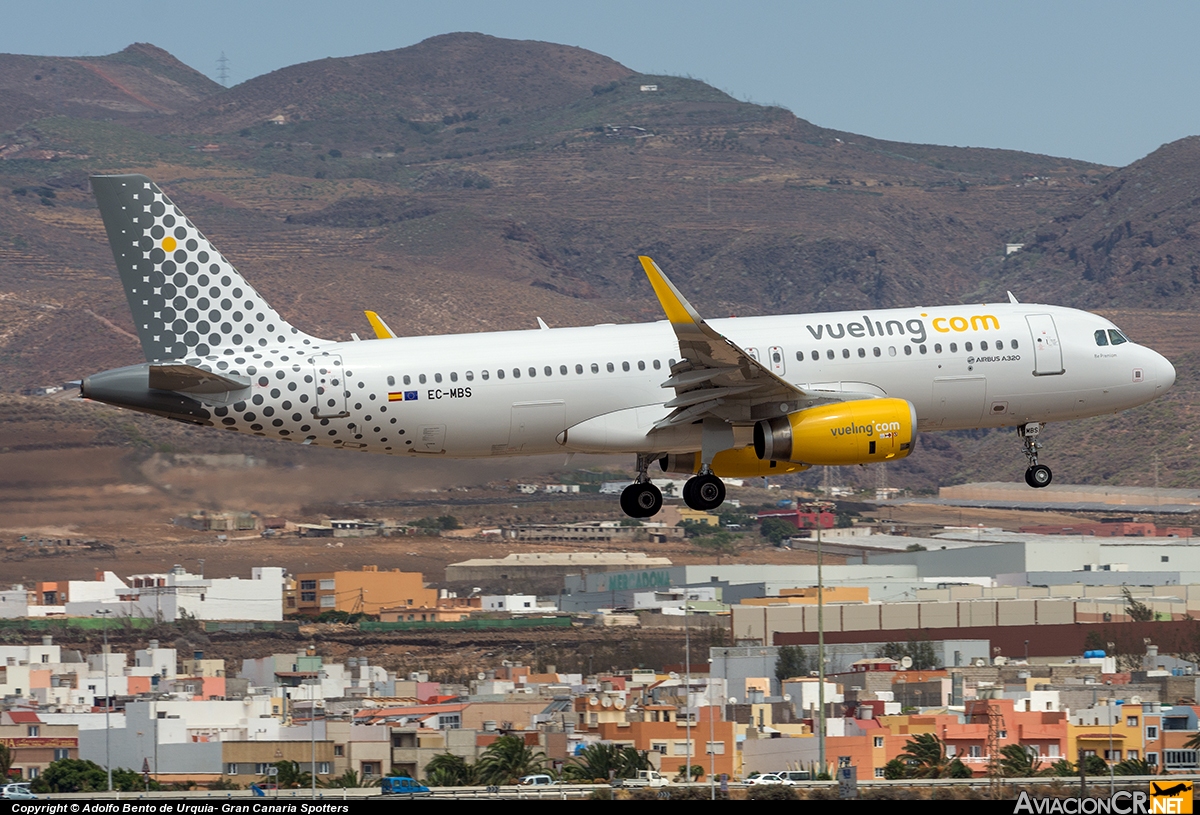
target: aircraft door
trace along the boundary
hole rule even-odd
[[[1026,315],[1026,319],[1032,334],[1034,358],[1034,376],[1058,375],[1064,373],[1062,350],[1053,317],[1048,314]]]
[[[340,355],[322,354],[311,357],[312,373],[312,387],[315,395],[313,413],[316,418],[336,418],[348,416],[346,396],[346,386],[342,361]]]
[[[781,377],[785,375],[785,356],[782,348],[778,346],[771,346],[768,351],[771,371],[776,375]]]

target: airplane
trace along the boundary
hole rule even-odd
[[[1157,783],[1151,782],[1152,789],[1151,796],[1156,797],[1174,797],[1192,790],[1193,784],[1186,782],[1182,782],[1162,789]]]
[[[82,397],[185,422],[304,444],[412,457],[478,458],[559,453],[634,454],[637,474],[619,500],[626,515],[645,519],[659,512],[664,498],[648,472],[655,463],[666,472],[688,474],[682,498],[694,510],[714,510],[725,501],[725,478],[784,475],[817,466],[885,463],[911,454],[918,431],[1015,427],[1027,460],[1026,481],[1033,489],[1050,485],[1053,472],[1038,460],[1045,423],[1118,412],[1152,401],[1173,385],[1176,370],[1164,356],[1135,343],[1104,317],[1069,308],[1017,302],[910,308],[704,320],[650,257],[639,258],[667,319],[654,323],[550,328],[539,318],[536,330],[399,338],[375,312],[366,312],[377,340],[335,341],[307,335],[272,309],[151,179],[141,175],[97,175],[92,185],[145,356],[143,363],[92,374],[81,381]]]

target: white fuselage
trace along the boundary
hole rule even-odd
[[[676,394],[661,387],[681,353],[669,322],[434,336],[322,344],[318,356],[296,357],[255,380],[240,409],[217,402],[215,423],[237,431],[316,444],[392,454],[475,457],[542,454],[566,451],[609,453],[684,453],[700,449],[700,425],[687,424],[646,435],[671,410],[663,405]],[[1116,327],[1106,319],[1086,312],[1052,306],[1010,303],[712,320],[709,324],[787,381],[809,392],[843,391],[903,398],[913,403],[921,430],[997,427],[1065,420],[1120,411],[1148,402],[1172,384],[1175,370],[1162,356],[1133,342],[1099,345],[1095,334]],[[323,418],[310,416],[312,398],[322,405]],[[738,443],[748,443],[751,427],[737,429]]]

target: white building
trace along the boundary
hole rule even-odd
[[[109,572],[105,573],[103,581],[71,581],[65,612],[68,616],[92,616],[107,609],[119,617],[139,617],[175,621],[184,615],[203,620],[236,620],[279,621],[283,619],[283,569],[278,567],[254,567],[249,580],[238,578],[207,578],[189,573],[178,565],[166,574],[134,575],[127,584]]]
[[[537,597],[533,595],[486,595],[481,598],[483,611],[517,613],[541,613],[558,611],[553,605],[539,606]]]

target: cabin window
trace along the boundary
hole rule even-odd
[[[503,369],[498,369],[496,374],[498,379],[502,379],[501,380],[505,378],[505,373]]]
[[[865,358],[866,354],[866,352],[865,348],[860,347],[859,349],[858,347],[858,356],[861,358]]]
[[[388,386],[394,386],[395,384],[395,377],[390,375],[387,378],[387,382]]]
[[[936,343],[933,347],[934,348],[934,352],[939,354],[942,353],[943,349],[940,343]]]
[[[590,367],[591,373],[595,374],[599,373],[599,365],[596,363],[592,363]]]
[[[1122,344],[1128,341],[1126,337],[1119,331],[1115,329],[1109,329],[1108,332],[1110,340],[1112,345],[1117,345]]]
[[[875,357],[879,357],[883,354],[882,353],[881,349],[878,347],[874,347],[873,350],[873,354]]]
[[[583,366],[580,364],[576,364],[575,366],[575,370],[576,374],[583,374],[584,370]]]
[[[888,354],[890,357],[894,357],[897,355],[896,346],[889,346],[888,350]]]
[[[819,352],[815,350],[811,352],[811,356],[812,360],[817,361],[818,361],[820,357]]]
[[[796,357],[797,361],[804,361],[805,355],[804,351],[796,351]]]
[[[425,374],[421,374],[420,376],[419,374],[418,380],[420,384],[424,384],[427,382],[427,378]]]
[[[850,358],[850,350],[847,348],[843,348],[842,351],[842,356],[847,359]]]
[[[950,343],[949,346],[949,352],[952,353],[956,353],[958,349],[957,348],[957,343]]]
[[[772,352],[772,359],[773,363],[778,364],[782,362],[782,355],[779,351]]]
[[[659,360],[656,359],[652,361],[652,366],[655,370],[659,370],[661,366]]]
[[[514,379],[520,378],[521,374],[519,367],[512,369],[512,375]]]
[[[827,353],[827,358],[831,360],[835,359],[835,353],[832,349],[828,349],[826,353]]]
[[[927,349],[926,345],[923,344],[918,347],[919,352],[923,355],[927,353]]]
[[[629,362],[625,361],[626,362],[622,362],[622,369],[625,373],[630,371],[630,366]]]
[[[403,384],[407,385],[411,384],[411,377],[408,375],[404,375],[403,378]]]
[[[547,376],[551,376],[553,372],[553,370],[551,366],[545,366],[544,369],[544,374]]]
[[[1001,350],[1004,348],[1004,344],[1002,340],[996,340],[995,342],[995,346],[996,350]]]
[[[980,350],[985,351],[989,350],[989,346],[987,341],[980,341]]]
[[[964,343],[964,347],[966,352],[971,352],[973,349],[973,344],[969,341]]]
[[[472,371],[466,371],[464,375],[467,382],[468,381],[473,381],[474,375]]]
[[[609,362],[606,366],[607,371],[611,373],[614,372],[615,368],[613,363]]]
[[[905,345],[907,346],[903,346],[905,355],[911,355],[912,353],[912,346],[910,345]]]
[[[437,383],[441,383],[442,381],[442,374],[440,373],[435,373],[434,377],[434,381]]]
[[[1009,342],[1012,349],[1018,349],[1019,345],[1017,340],[1013,340]]]
[[[559,370],[561,375],[566,375],[569,373],[567,365],[560,365]]]
[[[458,376],[456,372],[452,372],[449,374],[449,378],[451,382],[457,382],[458,380]]]
[[[639,360],[637,364],[638,370],[642,371],[646,370],[645,362],[640,360]]]
[[[531,367],[529,368],[528,369],[528,374],[531,378],[536,376],[537,372],[535,367]]]

